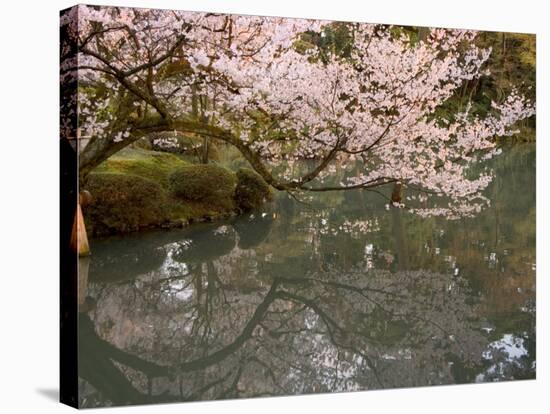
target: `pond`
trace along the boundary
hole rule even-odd
[[[92,258],[81,259],[79,330],[80,403],[82,407],[347,391],[535,378],[535,145],[515,145],[491,162],[496,177],[486,192],[492,205],[475,217],[451,221],[440,218],[422,218],[386,205],[387,201],[377,193],[358,191],[321,193],[301,203],[283,193],[262,210],[223,222],[194,224],[185,229],[152,232],[92,241]]]

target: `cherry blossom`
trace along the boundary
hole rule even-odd
[[[492,112],[483,118],[473,114],[468,106],[445,121],[436,116],[436,111],[464,82],[487,74],[484,64],[492,51],[475,46],[476,31],[433,28],[425,40],[416,42],[384,25],[348,23],[352,44],[350,56],[333,55],[321,60],[319,48],[314,45],[304,50],[295,46],[304,33],[320,34],[334,22],[270,17],[242,16],[163,10],[89,6],[77,6],[62,16],[61,25],[67,27],[68,42],[62,43],[61,81],[78,78],[78,98],[79,136],[89,137],[89,143],[81,150],[80,171],[85,173],[112,154],[140,138],[159,131],[179,131],[221,141],[236,147],[264,179],[276,189],[290,192],[333,191],[397,185],[408,195],[391,204],[422,215],[440,215],[452,218],[478,213],[489,201],[482,193],[493,177],[490,170],[475,170],[471,167],[500,153],[493,137],[513,135],[515,122],[535,114],[535,105],[516,93],[492,105]],[[71,40],[78,46],[76,55],[71,52]],[[312,160],[305,172],[301,160]],[[74,133],[68,125],[63,129],[66,136]]]

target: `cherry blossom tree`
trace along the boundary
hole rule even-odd
[[[80,156],[81,177],[114,153],[142,137],[160,132],[193,133],[207,140],[217,140],[234,146],[263,178],[276,189],[291,192],[366,189],[393,184],[391,203],[423,215],[444,215],[450,218],[475,214],[490,202],[481,193],[491,180],[491,170],[473,171],[472,166],[499,153],[492,137],[515,134],[514,123],[535,114],[534,105],[515,92],[494,106],[485,118],[470,113],[469,107],[443,120],[435,112],[466,81],[483,76],[491,50],[475,47],[475,31],[431,29],[425,39],[418,42],[386,25],[348,24],[352,52],[345,56],[334,53],[321,59],[319,47],[296,48],[304,32],[322,36],[332,22],[294,19],[107,7],[77,6],[62,16],[62,26],[68,27],[67,45],[62,44],[62,82],[78,79],[78,130],[66,125],[65,134],[89,139]],[[310,159],[305,170],[299,160]]]

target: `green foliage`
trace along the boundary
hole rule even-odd
[[[522,94],[534,99],[535,97],[535,63],[536,57],[535,46],[535,35],[510,33],[482,32],[477,38],[476,43],[481,47],[490,47],[492,50],[487,66],[490,71],[489,77],[483,80],[487,81],[491,80],[485,85],[488,90],[491,86],[494,98],[498,101],[508,94],[511,89],[518,88]]]
[[[93,200],[85,209],[86,222],[92,235],[102,235],[135,231],[145,227],[150,227],[159,225],[168,219],[168,211],[166,193],[158,183],[136,175],[115,173],[91,173],[87,182],[86,189],[92,194]]]
[[[492,52],[484,67],[489,71],[486,75],[465,82],[433,115],[437,119],[452,120],[456,113],[463,111],[471,103],[471,115],[485,116],[492,111],[491,101],[500,103],[514,90],[534,101],[535,97],[536,36],[531,34],[492,32],[480,32],[475,41],[476,45],[481,48],[491,48]],[[333,57],[350,58],[354,36],[354,24],[350,23],[336,22],[325,27],[321,33],[304,33],[294,45],[297,52],[304,53],[316,47],[317,53],[313,55],[312,60],[319,59],[326,63]],[[412,47],[429,36],[430,28],[411,26],[391,26],[389,29],[392,36],[398,38],[405,36],[409,39]],[[535,139],[536,120],[534,116],[517,123],[521,133],[515,136],[513,140],[531,141]],[[470,46],[466,42],[460,46],[465,50]],[[389,27],[381,24],[380,29]]]
[[[272,192],[270,187],[261,176],[251,169],[245,168],[241,168],[236,172],[238,182],[235,191],[235,200],[238,206],[241,210],[246,211],[258,208],[265,202],[272,199]]]
[[[486,75],[465,82],[444,105],[437,109],[435,116],[446,119],[452,119],[453,115],[460,111],[464,110],[467,104],[471,102],[471,114],[485,116],[491,111],[491,101],[501,103],[514,89],[532,101],[536,100],[535,91],[536,76],[535,67],[536,56],[535,47],[535,35],[497,32],[480,32],[475,41],[480,48],[491,48],[491,54],[484,67],[489,71]],[[536,117],[532,117],[519,122],[518,128],[522,131],[513,140],[528,141],[535,141]]]
[[[312,58],[313,61],[319,59],[324,63],[328,63],[333,56],[348,58],[350,57],[353,45],[353,24],[340,22],[334,22],[323,29],[321,33],[309,32],[303,33],[300,37],[294,44],[295,50],[299,53],[304,53],[312,49],[317,48],[317,56]]]
[[[234,205],[233,198],[237,181],[235,174],[223,167],[212,164],[200,164],[182,167],[173,172],[169,178],[170,189],[173,195],[179,198],[196,201],[200,201],[213,204],[219,206],[230,208]]]

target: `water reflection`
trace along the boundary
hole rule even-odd
[[[385,200],[377,195],[359,191],[318,195],[306,206],[282,196],[268,209],[228,222],[197,225],[183,230],[96,241],[80,318],[81,405],[87,407],[110,404],[147,403],[341,391],[530,378],[535,377],[535,259],[534,146],[516,147],[496,161],[497,180],[488,190],[493,206],[474,219],[451,222],[438,219],[420,219],[398,209],[385,210]]]

